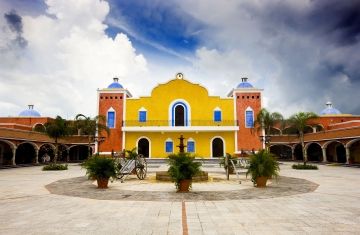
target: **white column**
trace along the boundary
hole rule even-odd
[[[295,153],[295,147],[293,147],[291,148],[292,152],[292,159],[294,162],[295,158],[294,151]]]
[[[15,159],[16,153],[16,151],[17,147],[13,147],[15,148],[12,148],[12,155],[13,153],[12,158],[12,165],[16,165]]]
[[[35,149],[35,164],[39,164],[38,156],[39,152],[39,149]]]
[[[346,164],[349,164],[350,154],[350,148],[349,147],[345,147],[346,153]]]
[[[327,162],[326,149],[326,147],[324,147],[322,148],[323,162],[326,163]]]

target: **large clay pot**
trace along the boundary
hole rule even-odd
[[[178,192],[189,192],[190,185],[191,183],[191,179],[183,179],[185,180],[180,180],[179,185]]]
[[[98,178],[97,180],[98,188],[104,189],[109,187],[108,186],[109,178]]]
[[[256,186],[259,187],[266,187],[266,184],[268,177],[260,176],[262,177],[257,177],[256,180]]]

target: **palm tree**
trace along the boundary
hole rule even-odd
[[[45,132],[50,138],[54,139],[55,145],[54,163],[58,162],[57,161],[58,153],[58,139],[68,136],[70,133],[70,126],[68,121],[64,119],[60,116],[57,116],[54,120],[48,121],[50,122],[45,123]]]
[[[310,120],[314,119],[318,117],[315,113],[311,112],[299,112],[297,113],[292,115],[287,121],[288,124],[293,127],[298,131],[301,144],[302,148],[303,157],[304,163],[304,165],[306,165],[307,159],[307,155],[305,152],[304,135],[304,131],[307,125],[308,127]]]
[[[110,131],[108,127],[103,123],[106,123],[106,118],[103,116],[99,115],[94,117],[95,118],[88,117],[82,114],[78,114],[75,118],[75,124],[82,134],[88,135],[88,152],[90,157],[92,154],[90,146],[91,144],[91,140],[94,139],[97,132],[100,133],[105,130],[108,136],[110,132]]]
[[[262,108],[257,115],[254,123],[254,127],[259,131],[265,130],[265,141],[266,139],[266,136],[270,135],[271,131],[271,128],[279,124],[282,124],[284,119],[283,120],[283,116],[280,113],[276,112],[274,112],[272,113],[267,110],[268,109]],[[266,140],[265,142],[265,143],[266,150],[268,148],[267,144],[268,144]]]

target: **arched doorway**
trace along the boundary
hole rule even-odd
[[[350,145],[350,157],[352,162],[355,163],[359,164],[360,162],[360,139],[357,140]]]
[[[185,107],[181,104],[179,104],[175,106],[174,115],[175,113],[175,126],[185,126]]]
[[[301,144],[298,144],[295,146],[294,153],[295,160],[303,160],[303,152]]]
[[[290,146],[285,145],[281,144],[282,145],[276,145],[270,146],[270,152],[274,154],[278,159],[287,160],[291,160],[292,158],[292,150]]]
[[[74,162],[86,160],[88,156],[88,146],[84,145],[74,145],[76,146],[71,146],[69,152],[69,161],[76,161]]]
[[[319,162],[323,160],[322,149],[320,145],[316,143],[310,143],[307,149],[307,155],[308,161],[315,161]]]
[[[17,165],[20,164],[28,164],[35,163],[36,159],[35,158],[36,154],[36,150],[34,145],[26,142],[27,143],[22,143],[17,147],[16,151],[15,162]]]
[[[221,138],[217,137],[213,139],[211,144],[212,148],[212,157],[220,157],[225,156],[224,147],[224,142]]]
[[[141,138],[138,140],[137,147],[138,154],[142,154],[145,158],[149,158],[150,154],[150,144],[148,139],[146,138]]]
[[[12,163],[12,148],[10,144],[6,141],[1,141],[0,139],[0,165],[11,165]]]
[[[53,162],[55,150],[55,147],[53,145],[49,144],[43,144],[39,149],[38,157],[39,159],[39,163],[43,163],[45,162],[44,159],[46,156],[47,154],[50,158],[50,162]]]
[[[328,144],[326,148],[326,157],[328,162],[335,162],[342,163],[346,163],[346,152],[345,148],[343,144],[339,142],[333,142],[329,144]]]
[[[68,148],[67,146],[63,144],[59,144],[58,149],[58,156],[57,161],[64,162],[66,162],[68,158]]]

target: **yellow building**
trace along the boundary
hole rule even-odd
[[[223,156],[228,152],[233,154],[239,152],[237,140],[239,129],[236,107],[236,97],[234,92],[242,88],[235,89],[228,97],[209,96],[207,89],[200,85],[192,83],[184,79],[183,74],[178,73],[175,78],[154,88],[149,96],[133,98],[129,92],[120,85],[116,85],[117,80],[107,88],[99,91],[99,114],[107,116],[108,126],[113,127],[112,133],[99,150],[104,153],[137,147],[138,152],[149,158],[164,158],[173,153],[178,152],[179,137],[183,134],[186,151],[194,154],[199,157],[209,158]],[[119,147],[109,142],[115,143],[112,138],[122,139]],[[255,114],[252,108],[252,121]],[[257,88],[252,90],[259,91]]]

